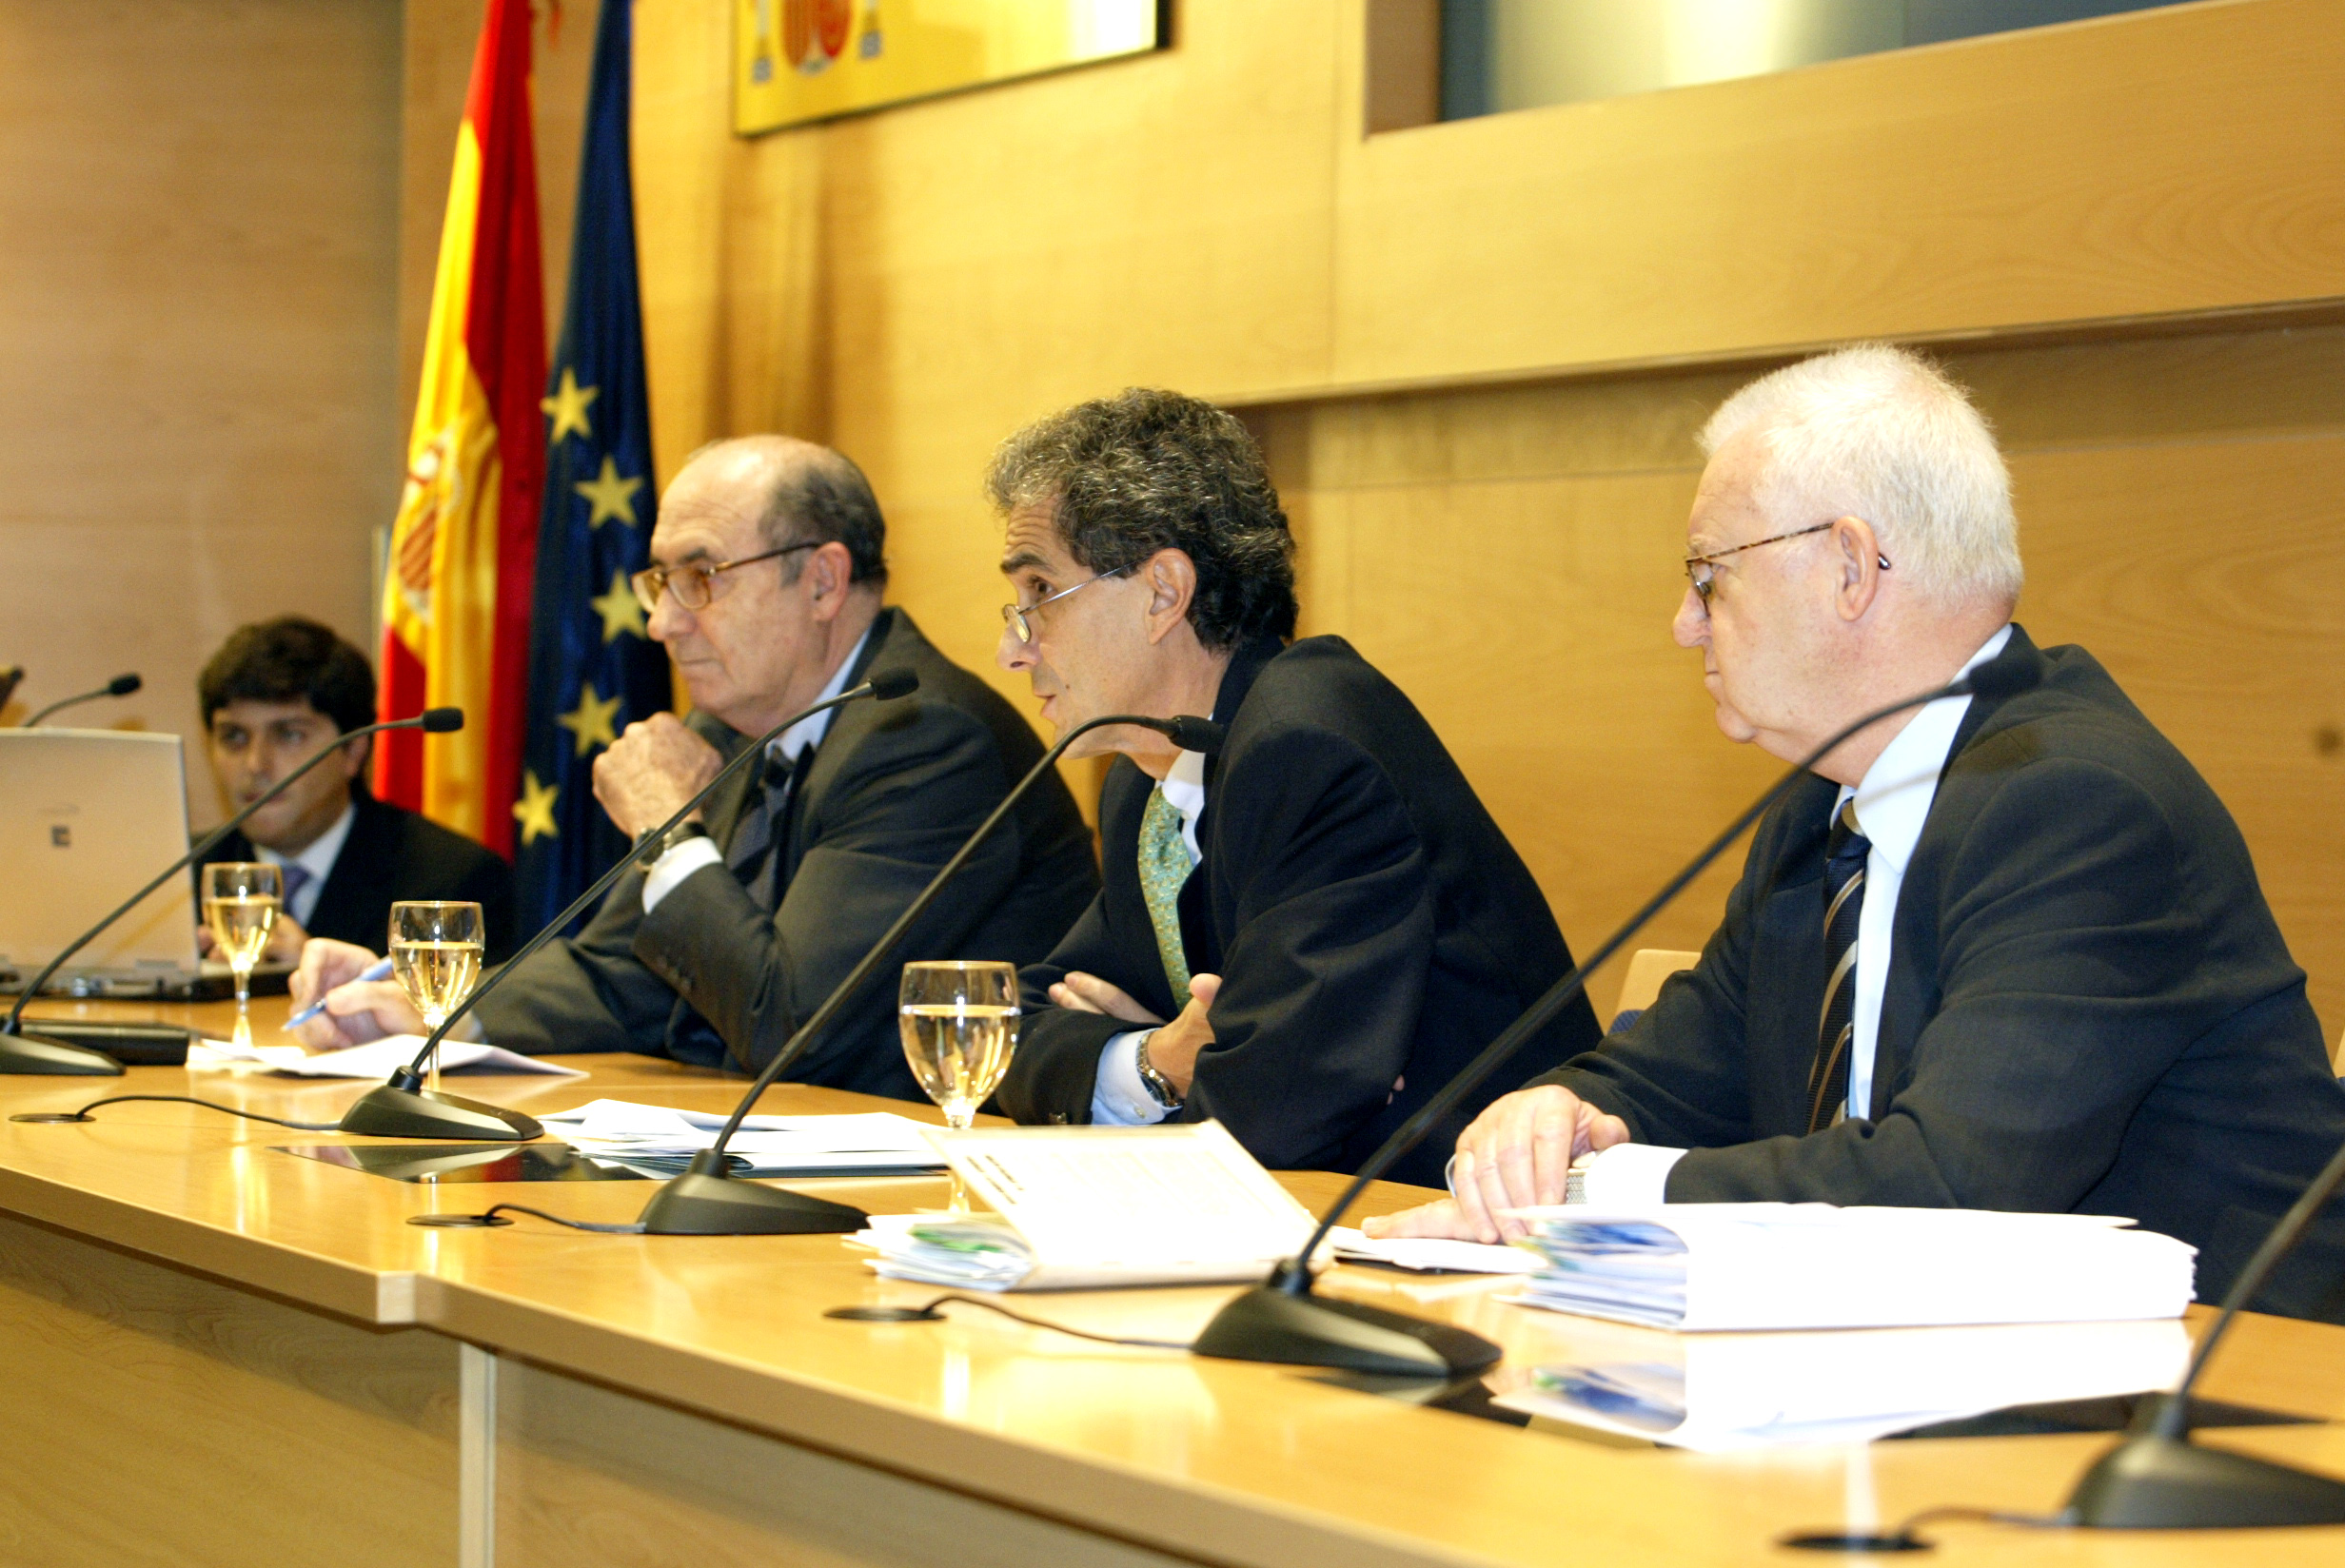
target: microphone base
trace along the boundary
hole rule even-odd
[[[2173,1438],[2136,1435],[2101,1458],[2081,1479],[2068,1502],[2065,1519],[2087,1528],[2150,1529],[2256,1528],[2345,1523],[2345,1481]]]
[[[1194,1353],[1210,1357],[1333,1368],[1383,1376],[1449,1380],[1477,1374],[1501,1361],[1502,1347],[1468,1330],[1357,1303],[1311,1295],[1307,1279],[1296,1283],[1291,1263],[1282,1265],[1271,1282],[1232,1299],[1214,1316],[1192,1346]]]
[[[0,1033],[0,1075],[30,1075],[120,1076],[126,1071],[123,1064],[105,1052],[44,1035],[30,1033]]]
[[[863,1229],[869,1216],[861,1209],[752,1181],[694,1169],[667,1182],[652,1196],[639,1218],[646,1235],[740,1235],[844,1233]]]
[[[541,1124],[526,1114],[458,1096],[404,1087],[395,1079],[369,1091],[348,1109],[335,1129],[343,1133],[433,1140],[520,1142],[537,1138],[543,1132]]]

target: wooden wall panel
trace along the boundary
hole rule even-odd
[[[2334,0],[2224,0],[1838,61],[1800,70],[1453,123],[1341,143],[1334,381],[1349,385],[1724,355],[1865,337],[1942,335],[2345,297],[2345,129],[2333,108],[2345,86],[2345,34]]]
[[[300,609],[362,638],[369,625],[367,533],[396,500],[398,476],[387,437],[393,421],[400,21],[383,0],[230,0],[156,5],[119,0],[0,0],[0,60],[10,87],[0,104],[0,228],[9,234],[0,331],[10,349],[0,381],[0,571],[15,594],[0,656],[31,671],[10,722],[34,706],[135,668],[148,685],[135,698],[85,710],[81,721],[197,734],[194,676],[223,637],[246,619]],[[190,804],[198,824],[221,814],[200,758]]]

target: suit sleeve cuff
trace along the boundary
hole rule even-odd
[[[1588,1205],[1608,1208],[1634,1208],[1660,1205],[1665,1202],[1665,1190],[1669,1171],[1687,1150],[1630,1143],[1617,1145],[1591,1157],[1584,1167],[1585,1201]]]
[[[687,877],[706,865],[721,865],[724,857],[712,839],[701,835],[686,839],[664,852],[653,865],[645,877],[642,892],[643,912],[650,913],[663,898]]]
[[[1139,1075],[1137,1062],[1139,1046],[1154,1029],[1125,1031],[1110,1038],[1101,1050],[1090,1117],[1094,1126],[1150,1126],[1164,1120],[1169,1111],[1157,1103]]]

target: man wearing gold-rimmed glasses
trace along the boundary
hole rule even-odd
[[[629,1049],[741,1071],[762,1067],[1042,753],[1031,729],[993,689],[936,652],[902,610],[885,605],[884,521],[863,474],[838,452],[766,435],[720,442],[693,455],[663,495],[647,568],[633,579],[653,637],[667,649],[695,703],[689,720],[663,714],[632,725],[595,762],[595,794],[621,831],[639,836],[672,814],[753,736],[881,669],[910,668],[921,681],[913,698],[850,704],[792,727],[666,843],[640,847],[649,869],[624,876],[577,938],[551,944],[483,1003],[479,1015],[490,1041],[532,1053]],[[1064,785],[1054,776],[1034,790],[907,937],[902,957],[1032,960],[1041,956],[1084,909],[1098,880],[1088,833]],[[898,1042],[892,988],[877,987],[843,1012],[791,1076],[799,1080],[923,1101]],[[311,1038],[328,1046],[416,1025],[395,985],[357,983],[336,990]],[[313,944],[296,990],[322,990],[350,979],[372,956],[354,947]]]

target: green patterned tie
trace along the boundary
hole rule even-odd
[[[1193,868],[1183,837],[1180,814],[1159,788],[1152,793],[1145,811],[1138,843],[1138,872],[1159,951],[1177,1008],[1185,1008],[1190,1000],[1190,979],[1182,938],[1178,904],[1181,891]]]

